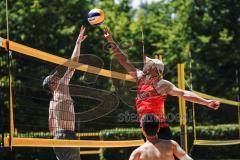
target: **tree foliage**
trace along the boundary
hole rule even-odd
[[[177,76],[176,67],[177,63],[186,63],[186,81],[189,81],[189,51],[191,51],[193,58],[193,85],[195,90],[201,91],[209,94],[234,100],[237,95],[237,86],[234,81],[236,77],[234,72],[239,69],[240,53],[240,35],[239,31],[240,23],[240,5],[238,0],[221,0],[217,1],[209,0],[185,0],[167,1],[163,0],[149,4],[143,2],[139,8],[132,8],[132,0],[121,0],[117,1],[113,0],[102,1],[94,0],[70,0],[72,1],[59,0],[45,1],[41,0],[27,1],[21,0],[15,1],[9,0],[9,15],[10,39],[25,45],[67,58],[71,55],[79,29],[82,24],[86,26],[88,37],[82,46],[82,54],[93,54],[103,60],[105,69],[111,69],[112,63],[117,66],[117,62],[111,61],[111,56],[110,52],[102,48],[106,45],[103,38],[102,27],[106,24],[110,29],[114,38],[118,41],[121,46],[125,46],[124,51],[132,62],[142,62],[141,28],[143,25],[144,31],[145,53],[148,56],[153,57],[157,54],[163,54],[163,60],[166,65],[165,77],[177,85]],[[15,110],[18,114],[30,115],[36,112],[34,106],[46,108],[46,113],[38,116],[45,116],[43,121],[40,120],[32,124],[46,125],[47,121],[48,95],[41,89],[41,80],[56,66],[45,62],[41,62],[35,59],[20,56],[16,53],[13,54],[14,76],[14,88],[16,95],[30,95],[33,97],[43,98],[45,100],[40,101],[29,99],[23,102],[20,96],[14,97],[14,104]],[[219,123],[230,122],[237,122],[235,117],[231,115],[235,110],[224,107],[220,111],[212,113],[206,112],[206,109],[198,109],[202,113],[198,118],[203,121],[208,116],[206,123],[211,122]],[[86,18],[88,11],[95,7],[103,9],[106,15],[106,20],[102,26],[94,27],[89,25]],[[120,103],[118,110],[114,111],[107,119],[103,119],[102,122],[98,128],[109,128],[119,125],[115,117],[117,113],[127,110],[135,113],[134,109],[129,109],[125,103]],[[7,91],[7,66],[5,54],[1,54],[1,87]],[[96,84],[83,84],[92,87],[97,87],[113,91],[115,90],[110,80],[98,78]],[[0,32],[2,37],[6,37],[5,13],[4,2],[1,0],[0,21]],[[170,99],[166,105],[169,112],[178,112],[177,99]],[[1,93],[1,106],[3,106],[6,114],[8,111],[8,92]],[[16,116],[15,121],[21,123],[30,122],[32,117]],[[81,83],[82,73],[76,77],[74,82]],[[108,121],[112,121],[113,125],[110,127]],[[26,109],[26,106],[32,106],[32,109]],[[130,101],[134,101],[134,97],[132,97]],[[140,69],[141,65],[136,64]],[[86,60],[82,63],[88,63]],[[125,72],[122,68],[121,71]]]

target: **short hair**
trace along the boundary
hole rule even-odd
[[[152,59],[146,56],[145,59],[144,67],[143,70],[149,70],[154,64],[157,69],[159,74],[162,74],[164,70],[164,65],[162,61],[158,59]]]
[[[158,116],[154,114],[147,114],[143,116],[141,120],[143,130],[144,130],[148,137],[149,136],[155,136],[157,134],[159,127],[159,122],[160,124]]]
[[[59,78],[59,74],[56,70],[56,72],[46,77],[45,78],[43,81],[42,85],[44,89],[48,90],[49,92],[50,90],[50,86],[49,85],[52,80],[55,76],[58,76]]]

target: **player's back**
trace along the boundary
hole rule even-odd
[[[173,149],[171,141],[167,140],[161,140],[154,144],[148,141],[143,145],[139,148],[141,152],[141,154],[139,158],[141,160],[174,160],[173,151]]]

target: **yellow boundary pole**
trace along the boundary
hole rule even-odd
[[[181,135],[180,133],[181,144],[182,148],[187,152],[188,152],[188,147],[187,136],[187,132],[186,115],[186,104],[185,100],[181,97],[179,97],[179,115],[180,121]],[[185,89],[185,85],[184,72],[184,64],[178,64],[178,87],[181,89]]]

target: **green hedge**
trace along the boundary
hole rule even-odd
[[[223,158],[240,159],[240,145],[225,146],[215,147],[217,146],[212,147],[204,146],[192,146],[192,131],[190,128],[188,131],[189,147],[191,154],[194,159],[219,159]],[[229,139],[238,139],[239,134],[239,130],[238,125],[218,125],[216,126],[201,126],[197,127],[197,138],[200,139],[218,140]],[[116,129],[108,130],[104,130],[100,132],[100,140],[136,140],[142,138],[140,128],[118,128]],[[100,155],[100,160],[123,160],[128,159],[131,153],[136,147],[132,147],[128,148],[105,148],[101,149],[102,151]],[[171,130],[173,135],[173,139],[179,142],[180,132],[180,127],[172,127]],[[212,154],[206,154],[210,152]]]
[[[214,146],[210,147],[204,146],[192,146],[192,132],[189,128],[189,148],[191,152],[192,157],[196,160],[197,159],[209,159],[213,160],[222,159],[240,159],[240,145],[224,146],[218,147],[220,146]],[[214,139],[218,140],[229,139],[238,139],[239,134],[239,130],[238,125],[219,125],[215,126],[201,126],[197,127],[197,135],[198,139],[208,139],[212,140]],[[100,134],[100,140],[136,140],[141,139],[141,132],[139,128],[130,128],[124,129],[101,130]],[[30,148],[18,147],[14,149],[17,159],[36,159],[43,160],[47,158],[54,159],[55,157],[52,148]],[[127,160],[132,152],[136,147],[131,147],[129,148],[109,148],[101,149],[102,151],[100,155],[100,160]],[[19,133],[16,135],[17,137],[48,138],[52,138],[51,133],[45,132],[31,132],[27,133]],[[171,130],[173,134],[174,139],[179,142],[180,132],[180,127],[172,127]],[[6,157],[6,153],[4,153],[0,149],[0,159],[5,159],[2,157]]]

